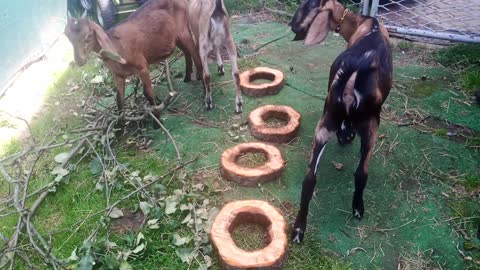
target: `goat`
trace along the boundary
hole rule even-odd
[[[316,176],[319,162],[328,140],[335,132],[339,143],[343,145],[352,142],[357,131],[361,139],[361,155],[360,162],[354,175],[355,187],[352,204],[352,212],[355,218],[362,219],[364,211],[363,193],[367,182],[369,161],[372,155],[379,125],[381,108],[388,95],[392,85],[392,60],[388,33],[384,26],[374,18],[359,15],[351,12],[335,0],[306,0],[298,8],[291,23],[292,31],[297,34],[293,40],[304,40],[304,45],[312,45],[320,43],[324,40],[330,30],[334,30],[338,33],[348,42],[347,49],[339,55],[331,66],[328,85],[328,93],[324,106],[323,114],[317,125],[307,173],[303,182],[301,197],[301,205],[294,226],[292,240],[297,243],[302,243],[306,229],[308,208],[316,183]]]
[[[232,74],[236,89],[236,112],[241,113],[243,109],[243,103],[240,86],[239,71],[237,63],[237,51],[230,29],[229,18],[228,13],[225,7],[223,0],[190,0],[188,16],[191,29],[196,39],[196,43],[198,48],[203,68],[203,80],[205,92],[205,104],[207,109],[213,109],[213,103],[211,93],[210,73],[208,67],[208,54],[211,50],[215,50],[217,59],[218,73],[224,75],[224,69],[222,59],[220,52],[221,47],[225,47],[229,56],[232,67]]]
[[[150,0],[133,13],[123,22],[106,31],[92,21],[84,17],[77,19],[70,18],[65,29],[65,34],[73,45],[75,61],[79,66],[83,66],[86,62],[90,53],[94,51],[100,54],[103,61],[113,74],[117,90],[117,104],[120,111],[124,110],[125,84],[126,76],[138,75],[143,83],[144,94],[150,105],[155,106],[155,98],[149,72],[148,65],[154,63],[162,61],[172,54],[177,46],[183,51],[186,61],[186,72],[184,81],[190,81],[192,72],[192,56],[197,69],[197,78],[200,78],[202,68],[199,56],[186,19],[187,13],[187,3],[183,0]],[[158,117],[160,112],[154,109],[154,114]]]

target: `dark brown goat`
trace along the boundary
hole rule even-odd
[[[197,78],[201,78],[202,67],[199,55],[189,29],[187,19],[187,3],[183,0],[150,0],[132,14],[123,22],[106,31],[95,23],[85,18],[78,19],[69,19],[65,31],[74,48],[75,60],[78,65],[84,65],[91,51],[99,53],[106,66],[111,70],[114,76],[117,89],[117,104],[120,111],[124,110],[125,84],[126,77],[132,75],[138,75],[143,83],[144,94],[151,106],[155,106],[155,98],[148,68],[149,64],[160,62],[172,54],[177,46],[184,52],[186,61],[186,68],[185,81],[190,81],[192,72],[192,56],[197,69]],[[154,114],[158,117],[160,112],[154,110]]]
[[[292,29],[296,34],[295,40],[304,40],[305,45],[313,45],[322,42],[330,30],[336,30],[348,43],[347,49],[337,57],[331,67],[328,88],[328,95],[325,102],[323,114],[316,129],[308,170],[303,183],[300,209],[295,222],[292,238],[294,242],[299,243],[303,241],[307,220],[308,208],[316,183],[317,168],[322,154],[329,139],[335,132],[339,143],[343,145],[352,142],[357,131],[361,138],[361,153],[360,162],[355,174],[355,188],[352,204],[352,214],[358,219],[362,218],[364,213],[363,193],[368,177],[368,165],[375,145],[380,118],[381,107],[388,95],[392,84],[392,62],[388,31],[374,18],[362,16],[351,12],[335,0],[308,0],[303,2],[297,11],[291,23]]]

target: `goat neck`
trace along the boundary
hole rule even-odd
[[[346,8],[339,4],[332,12],[332,18],[333,28],[339,27],[339,33],[348,43],[349,47],[357,41],[359,37],[367,33],[371,30],[371,22],[369,23],[370,20],[366,19],[366,18],[351,11],[348,11],[342,21],[342,18]]]

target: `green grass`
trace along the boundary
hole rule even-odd
[[[468,92],[472,93],[475,91],[480,90],[480,67],[475,67],[477,68],[472,68],[472,70],[467,71],[463,74],[462,75],[461,79],[460,79],[462,87],[469,91]]]
[[[460,66],[464,67],[473,66],[480,66],[480,45],[476,44],[460,44],[441,49],[436,51],[433,56],[439,63],[445,66]]]
[[[467,191],[472,191],[476,189],[480,189],[480,175],[478,174],[474,175],[467,175],[465,178],[465,180],[464,185]]]
[[[480,45],[476,44],[461,44],[439,50],[434,53],[434,59],[443,65],[449,67],[456,72],[461,71],[458,76],[458,81],[461,87],[471,94],[475,91],[480,89]]]

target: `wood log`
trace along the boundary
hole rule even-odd
[[[224,269],[232,270],[243,269],[260,269],[265,270],[282,269],[287,257],[287,246],[286,223],[280,211],[265,201],[255,200],[246,200],[242,201],[237,201],[226,204],[215,218],[210,231],[210,237]],[[268,243],[266,247],[258,250],[248,251],[238,248],[235,244],[231,234],[238,225],[244,223],[255,223],[265,227],[268,232]]]
[[[260,183],[277,179],[282,173],[286,164],[278,148],[270,144],[255,142],[251,143],[243,143],[228,149],[222,153],[221,160],[221,170],[222,176],[226,179],[237,183],[243,186],[255,186]],[[237,164],[237,158],[246,153],[262,153],[266,155],[267,159],[266,163],[255,168],[244,167]]]
[[[278,143],[288,143],[297,135],[300,125],[301,115],[291,107],[279,105],[265,105],[251,112],[248,119],[251,134],[256,138],[263,141]],[[287,124],[282,126],[276,127],[269,126],[265,121],[270,118],[277,118],[287,122]]]
[[[248,70],[240,74],[240,86],[243,93],[248,96],[257,97],[268,95],[275,95],[280,91],[284,84],[284,75],[281,71],[274,69],[266,67],[258,67],[253,69]],[[253,82],[258,79],[264,79],[272,81],[268,83],[257,83]]]

